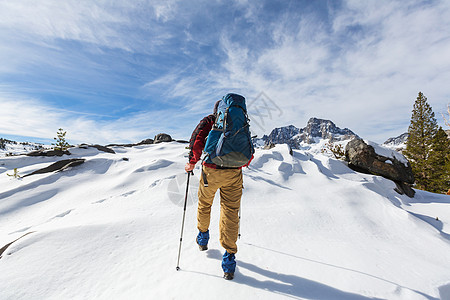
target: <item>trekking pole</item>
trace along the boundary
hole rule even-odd
[[[241,199],[239,208],[238,217],[239,221],[238,234],[238,239],[240,239],[241,235],[241,217],[242,203],[242,199]],[[242,189],[244,189],[244,185],[242,185]]]
[[[241,235],[240,231],[241,225],[241,207],[240,205],[239,212],[239,224],[238,235],[238,239],[240,239]]]
[[[183,215],[181,232],[179,248],[178,254],[178,258],[176,270],[179,271],[180,269],[179,265],[181,250],[182,240],[184,228],[185,215],[186,211],[187,201],[188,194],[189,180],[191,174],[191,172],[193,176],[193,172],[191,170],[188,174],[187,181],[185,198],[184,205],[184,210]]]

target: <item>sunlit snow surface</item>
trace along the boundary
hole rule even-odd
[[[59,158],[18,156],[0,158],[0,248],[29,232],[7,248],[0,260],[0,299],[303,299],[450,299],[450,196],[418,191],[413,199],[395,192],[393,182],[380,177],[357,173],[349,169],[345,163],[323,155],[316,149],[294,150],[292,157],[284,144],[269,150],[258,149],[249,169],[244,169],[244,192],[241,209],[241,238],[238,242],[237,269],[234,281],[222,280],[221,257],[223,251],[218,240],[218,222],[220,203],[217,197],[212,209],[209,250],[201,253],[195,243],[196,229],[196,195],[200,173],[198,165],[191,177],[180,263],[181,271],[176,271],[187,176],[183,169],[188,157],[184,144],[165,143],[129,148],[114,147],[116,154],[103,153],[95,149],[71,149],[72,155]],[[20,175],[26,175],[59,159],[85,157],[86,163],[61,172],[35,175],[18,180],[8,176],[17,167]]]

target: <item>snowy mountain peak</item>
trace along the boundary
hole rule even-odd
[[[405,144],[408,138],[409,134],[407,132],[395,137],[393,137],[386,140],[383,144],[384,145],[397,146],[403,144]]]
[[[399,152],[401,153],[406,147],[406,142],[409,136],[410,135],[406,132],[396,137],[393,137],[386,140],[382,145],[383,146]]]
[[[269,135],[264,137],[266,144],[280,144],[285,143],[296,149],[300,149],[300,143],[303,142],[310,144],[316,143],[318,139],[344,140],[351,139],[358,136],[348,128],[342,129],[338,127],[330,120],[321,119],[313,117],[312,116],[307,123],[306,127],[300,129],[292,125],[274,129]]]
[[[335,125],[332,121],[328,120],[320,119],[312,117],[308,122],[306,127],[301,131],[311,137],[317,137],[326,139],[343,139],[339,137],[341,136],[345,138],[342,138],[347,139],[358,136],[348,128],[341,129]]]

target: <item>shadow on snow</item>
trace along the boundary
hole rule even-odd
[[[343,291],[324,284],[294,275],[290,275],[269,271],[252,264],[238,260],[236,272],[239,275],[235,277],[234,282],[246,285],[263,290],[297,299],[340,299],[353,300],[376,299],[380,298],[370,298],[361,295]],[[244,268],[250,271],[261,275],[269,279],[262,281],[243,274],[238,269]],[[208,257],[214,259],[221,260],[222,256],[219,250],[213,249],[207,251]]]

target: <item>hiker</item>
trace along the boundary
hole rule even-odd
[[[186,173],[192,171],[202,155],[202,151],[209,152],[203,161],[198,196],[197,226],[199,231],[196,241],[201,251],[208,250],[210,216],[211,208],[216,191],[220,189],[220,202],[221,206],[220,219],[220,242],[222,246],[226,250],[223,256],[222,265],[225,280],[233,280],[236,265],[235,256],[237,249],[236,242],[238,238],[239,224],[239,212],[243,186],[242,167],[248,165],[253,157],[254,150],[251,141],[245,104],[245,98],[236,94],[228,94],[214,104],[214,112],[202,119],[195,129],[190,140],[189,162],[185,166]],[[227,142],[234,143],[232,153],[217,156],[217,145],[218,137],[229,130],[234,134],[227,135],[232,137],[222,144],[222,150],[226,152]],[[242,137],[233,140],[238,135]]]

